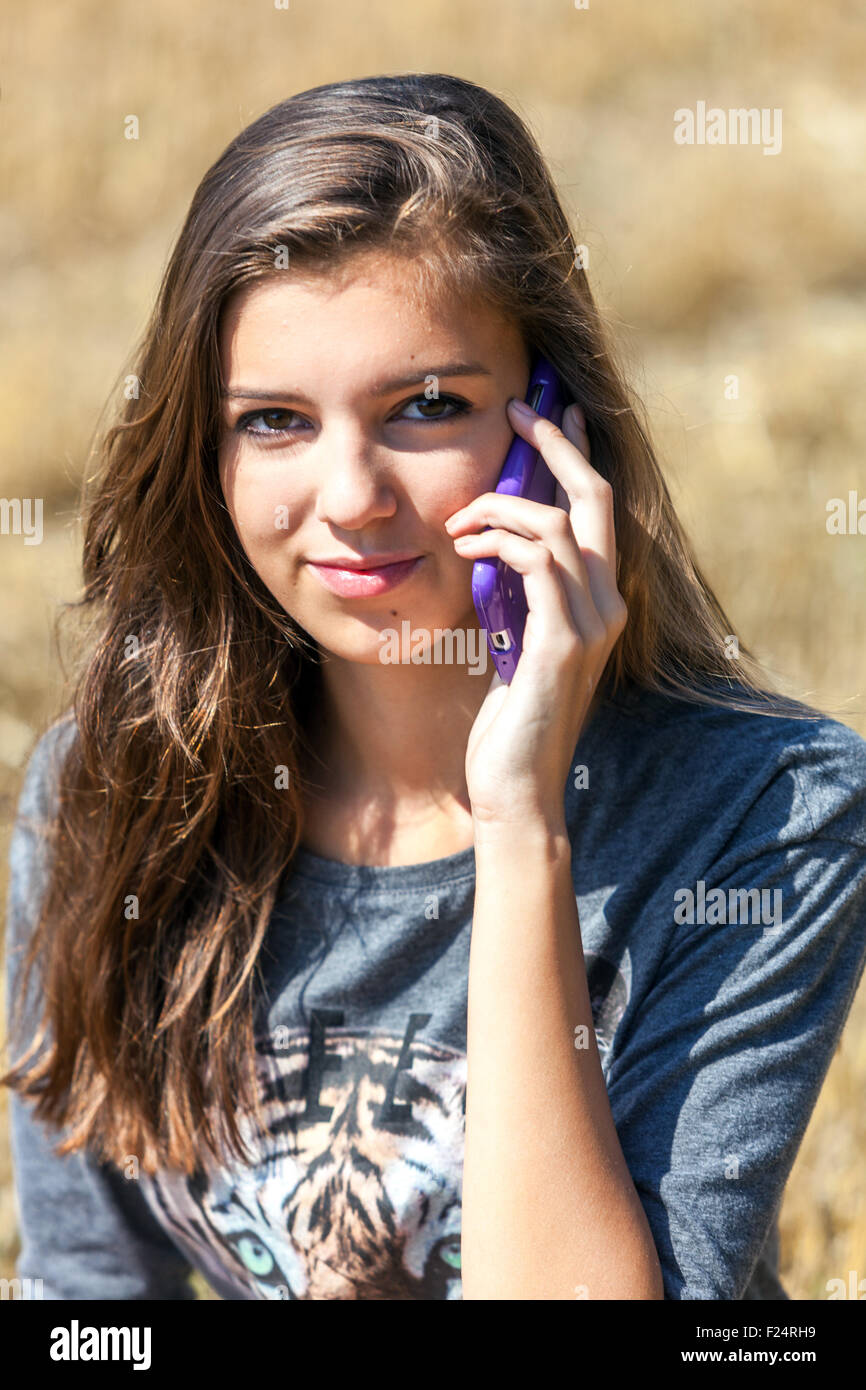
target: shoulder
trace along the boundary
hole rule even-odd
[[[13,945],[25,934],[28,924],[34,916],[36,902],[47,885],[51,837],[57,809],[59,781],[64,759],[77,730],[73,714],[68,713],[53,723],[39,738],[26,764],[19,793],[15,818],[9,843],[8,856],[9,875],[7,894],[7,946]]]
[[[26,763],[18,799],[17,819],[37,822],[50,819],[55,808],[58,779],[66,753],[77,735],[77,725],[72,711],[68,711],[54,722],[38,739]]]
[[[616,760],[637,770],[642,782],[670,789],[682,804],[715,806],[718,813],[737,805],[744,819],[759,820],[770,811],[777,822],[784,807],[784,824],[799,838],[819,836],[866,847],[866,741],[852,728],[801,703],[788,701],[788,713],[773,714],[738,706],[739,689],[732,686],[731,699],[720,704],[697,703],[654,692],[637,692],[605,706],[604,731],[613,742]]]

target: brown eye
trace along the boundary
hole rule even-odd
[[[401,413],[397,418],[413,418],[404,416],[402,412],[415,404],[431,412],[413,417],[417,420],[436,421],[455,418],[459,415],[464,414],[470,409],[469,404],[460,398],[447,395],[441,395],[435,398],[431,398],[421,395],[415,397],[402,408]],[[442,407],[450,408],[448,414],[442,414]]]
[[[297,413],[293,411],[276,407],[255,412],[250,412],[240,417],[235,428],[239,432],[260,437],[271,438],[280,438],[294,432],[278,422],[289,420]],[[258,420],[265,421],[265,428],[252,428],[252,422]]]

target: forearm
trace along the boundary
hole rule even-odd
[[[466,1125],[463,1186],[462,1257],[464,1299],[662,1299],[661,1273],[649,1226],[623,1157],[612,1118],[594,1032],[570,863],[569,841],[564,827],[509,830],[498,827],[476,831],[476,889],[469,966]],[[576,1029],[582,1027],[587,1046],[575,1047]]]

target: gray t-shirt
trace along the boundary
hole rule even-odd
[[[598,1044],[617,1134],[659,1252],[667,1299],[786,1299],[778,1277],[777,1208],[853,999],[866,957],[866,742],[836,721],[804,722],[697,705],[646,693],[602,706],[579,740],[564,794],[575,890]],[[474,886],[474,851],[409,866],[348,866],[301,850],[281,895],[264,945],[257,1025],[257,1065],[268,1121],[266,1133],[247,1130],[256,1161],[203,1166],[193,1179],[163,1169],[156,1178],[132,1177],[87,1155],[54,1156],[49,1133],[10,1092],[14,1168],[22,1241],[18,1275],[42,1280],[45,1299],[189,1299],[192,1266],[226,1299],[311,1298],[461,1299],[460,1242],[468,962]],[[42,735],[26,771],[10,851],[9,946],[26,939],[44,880],[42,848],[32,820],[50,811],[53,757],[74,727],[67,718]],[[8,989],[14,989],[14,950],[9,950]]]

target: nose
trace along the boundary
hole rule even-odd
[[[369,437],[358,424],[344,423],[323,427],[310,457],[310,466],[315,470],[316,496],[315,513],[317,520],[349,530],[358,530],[378,518],[392,516],[396,508],[396,498],[391,482],[387,461],[387,451]]]

